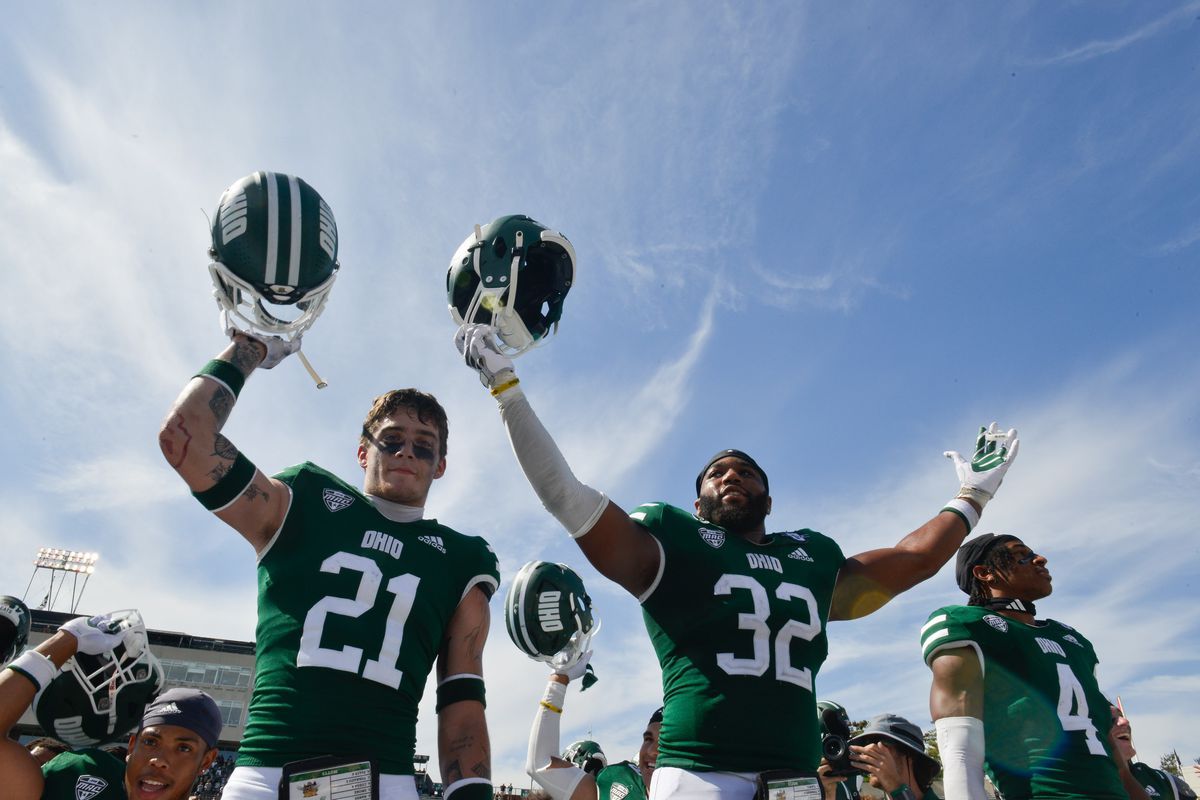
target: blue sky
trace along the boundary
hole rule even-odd
[[[13,6],[0,37],[0,250],[9,308],[0,319],[0,411],[7,421],[0,493],[0,587],[20,594],[38,545],[100,551],[86,607],[140,606],[151,626],[233,638],[253,637],[254,563],[249,547],[192,501],[156,451],[157,424],[186,378],[223,346],[206,269],[207,221],[226,185],[259,168],[299,174],[319,189],[337,214],[343,267],[326,312],[305,339],[305,351],[331,385],[317,393],[297,362],[252,377],[225,432],[267,471],[309,458],[357,482],[353,445],[371,397],[410,384],[437,393],[451,414],[450,469],[431,494],[430,514],[494,543],[506,582],[531,557],[567,561],[584,574],[604,622],[594,660],[602,683],[568,699],[562,743],[589,730],[613,757],[631,757],[661,687],[636,603],[591,570],[523,482],[488,395],[455,358],[444,294],[445,265],[473,223],[527,212],[571,237],[580,262],[559,338],[517,362],[526,392],[579,475],[627,508],[652,499],[689,506],[695,472],[714,450],[732,446],[750,451],[771,474],[775,529],[822,529],[851,553],[892,543],[933,514],[957,487],[943,450],[969,448],[976,425],[996,419],[1022,431],[1022,454],[980,528],[1018,533],[1049,557],[1057,591],[1038,608],[1082,630],[1098,647],[1102,687],[1125,700],[1146,761],[1174,747],[1190,762],[1200,700],[1200,613],[1194,605],[1200,506],[1200,367],[1197,362],[1200,229],[1199,3],[728,3],[150,4]],[[948,569],[868,619],[831,626],[832,654],[817,681],[819,695],[842,701],[856,718],[893,710],[929,727],[917,632],[930,609],[961,600]],[[487,660],[495,780],[520,784],[529,722],[547,672],[507,642],[496,599]],[[419,727],[419,751],[435,752],[431,701]]]

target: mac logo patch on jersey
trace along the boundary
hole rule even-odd
[[[323,500],[330,512],[336,512],[345,509],[354,502],[354,498],[342,492],[331,489],[325,489],[323,492]]]
[[[623,800],[629,793],[629,788],[621,784],[614,784],[610,786],[609,796],[609,800]]]
[[[91,800],[104,790],[108,786],[108,782],[99,777],[90,775],[83,775],[78,778],[75,787],[75,796],[76,800]]]
[[[995,629],[1001,632],[1007,632],[1008,628],[1007,620],[1002,617],[994,615],[985,615],[982,620]]]
[[[807,535],[795,532],[785,532],[784,536],[785,535],[789,537],[798,542],[802,543],[807,541]]]
[[[725,543],[725,533],[722,531],[701,527],[697,529],[703,540],[713,548],[719,548]]]
[[[1063,640],[1073,644],[1079,647],[1083,647],[1082,643],[1072,634],[1068,634],[1063,636]]]

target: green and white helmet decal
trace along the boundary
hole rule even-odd
[[[447,291],[451,318],[459,325],[469,322],[490,324],[496,327],[501,346],[506,354],[515,356],[544,341],[547,335],[557,331],[564,300],[574,281],[576,265],[573,245],[563,236],[525,215],[506,215],[475,229],[454,252],[447,274]]]
[[[607,758],[598,743],[592,740],[580,740],[569,745],[564,752],[562,757],[590,774],[595,775],[602,769],[608,766]]]
[[[27,643],[31,627],[31,618],[29,610],[23,601],[13,596],[0,596],[0,665],[6,664],[22,652]]]
[[[233,325],[248,332],[292,338],[306,331],[322,312],[339,268],[337,226],[331,209],[314,188],[297,176],[259,171],[240,179],[222,194],[213,222],[210,273],[215,286],[214,294],[222,312],[222,327]],[[279,307],[294,306],[289,314]]]
[[[77,653],[65,663],[59,675],[38,693],[33,704],[36,717],[43,730],[77,748],[94,746],[123,739],[140,723],[145,707],[163,689],[164,677],[160,664],[148,647],[145,627],[140,615],[133,611],[122,643],[112,650],[96,655]]]
[[[590,599],[579,576],[566,565],[534,560],[523,566],[514,579],[505,601],[505,616],[508,633],[515,645],[533,659],[547,662],[569,645],[579,650],[586,650],[588,638],[598,629],[598,622],[593,616]]]

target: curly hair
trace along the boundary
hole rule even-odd
[[[401,409],[410,409],[421,422],[436,427],[439,435],[439,458],[446,458],[448,442],[448,419],[444,409],[433,395],[411,388],[390,391],[376,398],[363,423],[360,444],[365,447],[373,430],[381,421]]]

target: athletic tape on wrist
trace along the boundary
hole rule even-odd
[[[36,686],[39,691],[45,688],[59,673],[59,669],[48,657],[31,649],[9,664],[8,668],[14,670],[28,679]]]
[[[256,471],[255,465],[239,452],[230,469],[215,485],[205,491],[193,492],[193,496],[207,509],[214,512],[221,511],[237,499],[253,481]]]
[[[957,495],[957,499],[969,499],[975,501],[981,509],[985,507],[988,501],[992,498],[992,494],[980,488],[963,485],[960,489]]]
[[[215,359],[205,364],[194,377],[205,377],[213,380],[223,386],[230,391],[236,400],[245,382],[245,377],[239,369],[229,362]]]
[[[456,674],[448,677],[438,684],[436,691],[436,700],[435,711],[440,712],[443,708],[458,702],[470,700],[478,701],[486,707],[484,679],[480,676],[471,674]]]
[[[968,529],[968,533],[975,528],[979,521],[980,517],[979,513],[967,500],[957,497],[946,503],[947,504],[940,510],[952,512],[961,518],[966,524]]]
[[[443,800],[450,800],[451,794],[457,800],[493,800],[493,787],[489,779],[482,778],[465,778],[450,784],[444,789]]]

